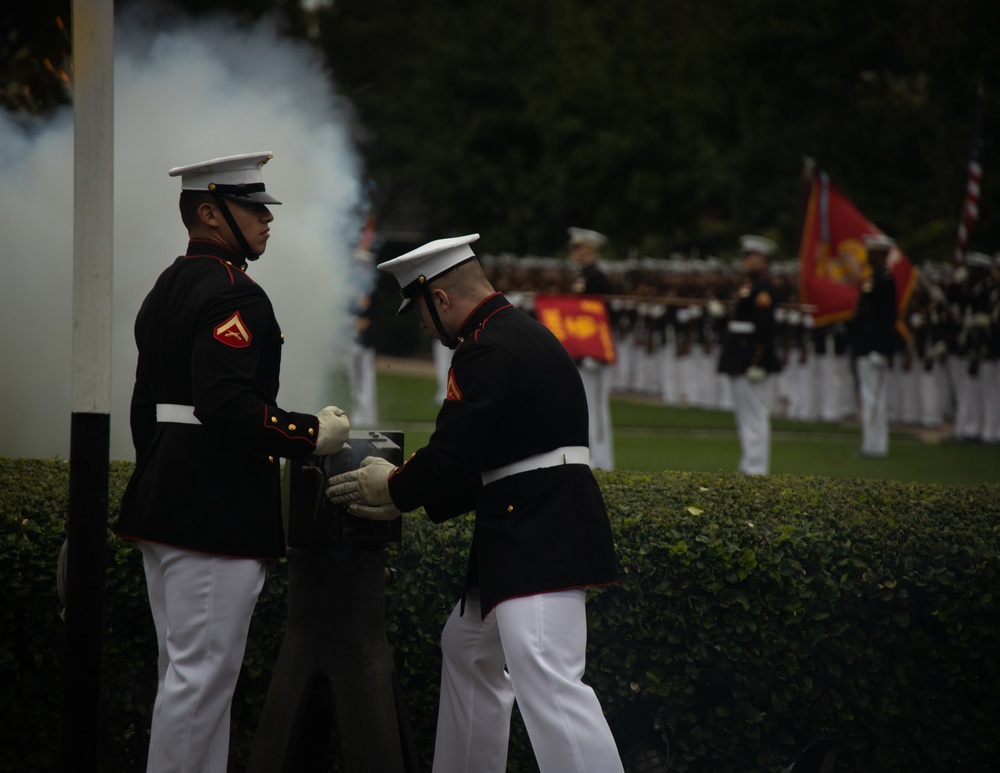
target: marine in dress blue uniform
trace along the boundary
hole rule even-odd
[[[770,412],[773,399],[773,380],[768,377],[782,370],[775,345],[775,319],[776,289],[767,276],[767,265],[777,246],[772,240],[757,235],[744,235],[740,242],[741,264],[744,280],[739,289],[723,341],[718,370],[732,378],[734,411],[741,447],[740,472],[747,474],[767,474],[770,470]]]
[[[247,261],[257,259],[264,250],[272,217],[268,206],[281,203],[266,192],[260,170],[271,154],[255,153],[221,158],[169,171],[182,179],[181,212],[191,236],[187,249],[160,276],[142,304],[134,325],[138,359],[130,416],[137,463],[121,503],[121,514],[113,530],[118,536],[137,541],[142,551],[149,598],[159,645],[158,688],[153,711],[147,771],[158,773],[226,771],[228,755],[230,705],[243,657],[250,618],[264,579],[264,562],[285,555],[280,502],[279,459],[337,452],[347,438],[349,423],[343,411],[331,405],[316,414],[288,411],[277,405],[282,334],[266,292],[246,274]]]
[[[352,259],[352,293],[351,309],[354,319],[355,335],[347,356],[347,371],[353,402],[351,413],[352,424],[356,427],[374,427],[377,423],[376,353],[374,327],[374,304],[376,296],[376,284],[375,253],[365,249],[359,248],[354,251]]]
[[[871,274],[861,285],[854,315],[849,324],[851,346],[856,368],[859,393],[859,405],[862,433],[861,456],[884,457],[888,452],[888,372],[894,352],[898,350],[900,341],[896,328],[897,312],[895,283],[887,265],[887,259],[895,244],[893,240],[881,233],[864,237]]]
[[[614,469],[613,433],[610,412],[610,397],[613,367],[590,356],[577,362],[587,399],[591,461],[591,467],[595,469]],[[586,295],[603,296],[613,293],[612,284],[598,264],[600,251],[607,242],[607,237],[593,230],[570,226],[567,230],[570,259],[579,267],[579,273],[571,285],[572,292]]]
[[[417,307],[423,323],[454,351],[446,398],[429,442],[398,469],[380,459],[330,480],[329,497],[359,515],[390,518],[422,506],[435,523],[475,510],[475,523],[465,590],[444,628],[441,694],[433,771],[437,773],[499,773],[505,770],[511,709],[516,698],[542,773],[622,771],[616,746],[593,690],[583,682],[586,645],[585,588],[618,581],[612,535],[603,498],[589,465],[586,397],[576,367],[563,346],[549,331],[491,288],[469,245],[478,235],[435,241],[378,267],[395,275],[405,296],[400,312]]]

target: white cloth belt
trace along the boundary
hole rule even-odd
[[[584,446],[569,446],[558,448],[541,454],[535,455],[490,471],[481,472],[483,484],[487,485],[508,476],[534,470],[568,464],[582,464],[589,465],[590,457],[589,447]]]
[[[156,404],[157,418],[157,422],[164,423],[178,423],[199,425],[202,423],[194,416],[194,407],[189,405],[171,404]]]
[[[740,334],[751,334],[755,332],[756,328],[753,322],[733,320],[728,323],[728,330],[733,333]]]

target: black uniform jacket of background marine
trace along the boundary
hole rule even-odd
[[[213,241],[191,240],[187,252],[162,273],[141,306],[135,322],[135,338],[139,354],[130,417],[137,465],[125,492],[115,532],[120,536],[227,555],[275,558],[285,555],[280,505],[280,457],[301,458],[315,450],[319,420],[312,414],[286,412],[277,406],[282,335],[266,293],[238,267],[243,263],[238,254]],[[194,406],[194,414],[202,424],[157,423],[157,403]]]
[[[422,506],[435,523],[475,510],[475,527],[466,585],[479,587],[483,618],[501,600],[542,592],[617,582],[617,572],[612,535],[604,500],[588,464],[560,465],[512,475],[483,486],[480,474],[564,446],[588,446],[588,414],[586,397],[578,371],[562,344],[548,329],[515,307],[499,292],[484,300],[463,324],[449,374],[448,393],[427,446],[416,452],[388,481],[393,502],[404,512]]]
[[[776,288],[765,278],[757,278],[742,284],[723,340],[718,372],[734,376],[743,374],[752,366],[760,367],[770,374],[782,370],[775,346],[775,320]]]
[[[595,263],[582,268],[580,273],[582,281],[579,286],[574,288],[576,292],[591,295],[608,295],[613,293],[613,287],[610,281],[601,269]]]
[[[899,334],[895,327],[897,318],[895,282],[890,272],[885,269],[875,271],[871,279],[863,283],[860,289],[854,316],[849,323],[852,353],[856,356],[866,356],[874,351],[888,357],[899,348],[901,341]]]

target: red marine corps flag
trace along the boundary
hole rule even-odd
[[[812,314],[816,327],[849,319],[853,316],[860,284],[869,271],[863,236],[883,233],[830,183],[824,171],[811,172],[810,191],[800,249],[799,289],[802,302],[816,307]],[[893,247],[887,262],[895,280],[898,312],[903,315],[917,278],[912,265],[899,247]]]
[[[556,295],[536,294],[534,300],[537,319],[560,340],[575,361],[589,357],[605,363],[615,363],[616,355],[607,307],[601,296],[573,295]]]

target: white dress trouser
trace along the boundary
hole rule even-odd
[[[944,369],[936,363],[933,369],[928,371],[921,365],[917,375],[920,406],[920,424],[925,427],[932,428],[939,427],[943,422],[943,404],[939,389],[940,383],[939,373]]]
[[[443,657],[440,702],[432,773],[503,773],[506,769],[511,711],[516,698],[541,773],[619,773],[623,770],[616,744],[593,689],[583,683],[586,649],[585,591],[578,589],[526,596],[502,602],[482,621],[478,594],[470,591],[463,616],[457,604],[444,628],[441,641]]]
[[[858,381],[860,396],[860,419],[862,434],[861,454],[868,456],[886,456],[888,452],[888,429],[889,419],[887,402],[889,370],[885,364],[873,364],[868,357],[858,357],[857,362]]]
[[[820,419],[827,422],[836,422],[855,413],[854,380],[850,358],[845,355],[838,355],[832,352],[817,357],[819,369],[819,382],[817,386],[822,396],[821,400]]]
[[[981,374],[983,386],[982,405],[982,440],[989,443],[1000,443],[1000,360],[985,360],[981,365]]]
[[[262,561],[206,554],[164,545],[141,542],[148,593],[159,649],[157,694],[153,709],[147,773],[226,773],[228,760],[231,703],[244,655],[251,614],[263,585],[265,571]]]
[[[437,386],[435,397],[435,402],[439,404],[443,403],[447,395],[447,384],[453,355],[453,351],[440,342],[436,340],[431,343],[436,376]]]
[[[732,392],[735,418],[742,451],[738,471],[745,474],[768,474],[770,465],[771,430],[770,425],[770,408],[772,400],[773,382],[769,377],[758,381],[753,381],[742,375],[732,377]]]
[[[614,455],[611,416],[610,415],[610,367],[595,360],[585,359],[578,368],[588,401],[589,425],[590,465],[594,469],[614,470]]]
[[[900,390],[899,394],[901,401],[900,419],[903,424],[915,425],[920,422],[921,415],[920,411],[921,403],[920,389],[921,385],[920,377],[921,373],[921,367],[919,361],[912,365],[910,370],[899,370],[899,384]]]
[[[812,357],[804,363],[798,360],[799,354],[793,354],[793,361],[781,375],[787,375],[791,382],[790,388],[794,395],[793,399],[794,411],[789,412],[789,418],[805,421],[814,421],[820,418],[820,396],[816,388],[816,382],[817,366],[816,357]],[[776,383],[780,377],[775,378]]]
[[[613,367],[613,388],[620,391],[630,391],[634,389],[633,366],[635,359],[635,350],[628,340],[619,338],[616,342],[616,361]]]
[[[367,347],[355,342],[350,347],[348,373],[353,402],[353,409],[350,415],[351,425],[356,428],[365,427],[374,427],[377,423],[376,350],[372,347]]]
[[[983,398],[982,375],[981,369],[975,376],[968,373],[969,360],[962,358],[957,358],[957,365],[954,372],[956,377],[955,388],[955,404],[954,437],[958,439],[971,440],[980,440],[982,429],[982,406]]]

